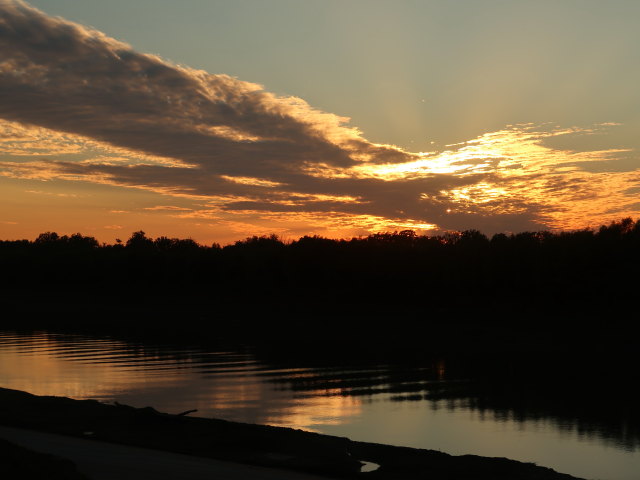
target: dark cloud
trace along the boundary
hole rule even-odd
[[[280,100],[256,85],[223,75],[213,75],[169,64],[156,57],[135,52],[129,46],[88,28],[48,16],[21,2],[7,2],[0,7],[0,48],[9,54],[3,59],[0,80],[0,114],[5,118],[79,134],[121,146],[172,157],[225,173],[262,164],[274,168],[286,168],[291,162],[318,161],[338,165],[348,165],[353,162],[347,152],[323,137],[325,129],[342,130],[336,117],[316,112],[301,101]],[[230,130],[230,135],[217,135],[213,129],[222,126]],[[243,136],[254,140],[240,140]]]

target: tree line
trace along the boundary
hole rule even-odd
[[[628,312],[634,312],[640,262],[640,222],[627,218],[593,229],[555,232],[544,231],[487,236],[476,230],[428,236],[410,230],[346,239],[305,236],[287,243],[275,235],[250,237],[223,247],[217,244],[203,246],[192,240],[163,237],[151,238],[139,230],[124,242],[100,244],[95,238],[78,234],[61,236],[52,232],[43,233],[34,240],[0,241],[0,261],[2,290],[8,310],[22,319],[89,322],[144,324],[181,318],[238,329],[250,323],[256,330],[274,328],[273,317],[289,331],[320,324],[358,335],[363,327],[389,339],[402,334],[404,326],[419,322],[436,330],[446,325],[484,325],[488,322],[517,325],[545,325],[570,331],[568,325],[636,322]],[[387,326],[373,326],[372,317],[385,320]],[[387,328],[391,321],[397,328]]]

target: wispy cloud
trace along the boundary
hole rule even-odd
[[[189,208],[174,206],[168,205],[170,206],[157,205],[159,206],[149,207],[145,207],[144,210],[151,211],[191,211],[191,209]]]
[[[632,189],[638,185],[640,172],[590,172],[584,162],[609,161],[634,153],[622,149],[576,152],[545,147],[545,140],[562,135],[593,134],[616,125],[569,129],[549,126],[514,125],[438,152],[413,153],[394,146],[369,143],[345,118],[316,110],[299,98],[276,96],[256,84],[169,63],[156,56],[135,52],[131,47],[90,28],[47,15],[21,1],[11,0],[0,3],[0,112],[0,175],[17,178],[78,180],[145,189],[197,202],[190,208],[167,205],[145,208],[175,216],[262,227],[269,221],[275,228],[281,223],[326,229],[477,228],[487,231],[580,227],[609,216],[634,215],[639,211]]]
[[[66,193],[54,192],[50,192],[39,190],[25,190],[25,193],[30,193],[32,194],[45,195],[62,197],[66,197],[75,198],[79,196],[76,194]]]

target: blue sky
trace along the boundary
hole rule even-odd
[[[613,122],[638,125],[640,70],[640,31],[637,27],[640,5],[637,1],[506,1],[484,0],[434,1],[271,1],[117,0],[39,0],[30,3],[48,13],[89,25],[130,44],[138,51],[157,54],[176,63],[263,84],[270,92],[301,97],[318,109],[349,117],[373,141],[399,145],[416,150],[428,150],[431,140],[443,144],[461,142],[509,124],[533,122],[555,122],[566,126]]]

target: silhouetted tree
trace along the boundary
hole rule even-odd
[[[34,243],[40,245],[49,245],[54,244],[60,240],[59,235],[55,232],[46,232],[40,234],[36,239]]]
[[[153,249],[154,244],[153,239],[146,237],[145,231],[138,231],[133,233],[126,243],[126,248],[137,251],[148,251]]]
[[[33,297],[50,295],[52,299],[63,298],[63,292],[75,292],[78,298],[101,298],[95,304],[110,303],[112,297],[127,306],[146,298],[152,306],[179,297],[199,311],[232,311],[238,304],[254,311],[280,312],[282,318],[302,318],[306,315],[357,318],[372,316],[434,323],[437,317],[447,323],[477,319],[497,311],[505,323],[525,323],[539,312],[546,312],[570,325],[596,318],[615,318],[615,312],[621,312],[640,285],[635,273],[640,269],[640,223],[626,218],[593,230],[586,229],[569,232],[542,231],[492,235],[491,241],[477,229],[429,236],[406,230],[338,240],[311,235],[286,243],[276,235],[252,236],[228,246],[199,246],[194,240],[165,237],[150,238],[142,231],[133,232],[125,244],[99,245],[95,238],[77,233],[68,236],[46,231],[32,241],[0,241],[0,283],[6,288],[31,288]],[[545,321],[541,313],[535,322]]]
[[[93,237],[88,236],[84,236],[79,233],[75,233],[68,238],[67,243],[70,248],[77,249],[91,249],[99,247],[99,242]]]

